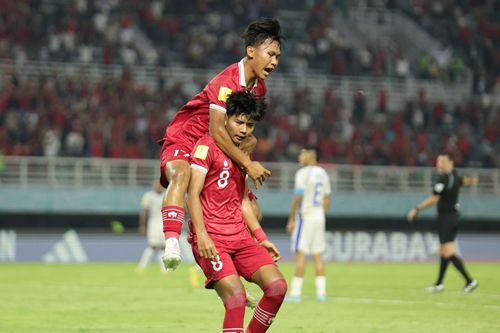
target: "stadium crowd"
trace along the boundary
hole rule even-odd
[[[12,72],[1,73],[0,88],[0,150],[9,155],[79,156],[138,158],[156,158],[159,150],[156,140],[162,137],[165,127],[178,109],[192,95],[182,83],[160,81],[155,91],[134,82],[132,65],[197,67],[204,68],[235,62],[241,55],[241,42],[238,34],[247,22],[259,16],[278,16],[278,0],[241,1],[203,0],[97,1],[87,0],[67,1],[0,0],[0,37],[0,59],[22,64],[31,60],[125,65],[122,77],[106,77],[97,82],[78,76],[43,76],[27,78]],[[430,103],[423,89],[400,110],[388,110],[388,93],[381,90],[377,109],[369,109],[362,87],[353,93],[351,104],[341,99],[333,88],[325,90],[323,100],[312,101],[307,88],[295,89],[292,100],[279,95],[270,95],[268,115],[255,134],[260,139],[255,158],[270,161],[294,161],[300,145],[315,144],[319,146],[322,162],[394,165],[432,165],[437,152],[445,150],[454,153],[458,166],[485,167],[500,167],[500,99],[499,7],[495,1],[464,0],[460,1],[356,1],[364,6],[403,10],[422,26],[443,41],[443,53],[435,55],[425,54],[415,63],[409,63],[405,50],[374,45],[359,49],[350,44],[335,27],[333,16],[335,11],[347,11],[348,1],[287,1],[287,12],[303,13],[304,30],[298,22],[282,22],[288,31],[279,72],[313,72],[341,75],[359,75],[432,78],[450,81],[467,66],[473,71],[474,93],[469,101],[461,105],[450,105],[445,101]],[[445,72],[433,70],[436,59],[445,59]],[[454,50],[453,56],[446,50]]]
[[[311,95],[306,87],[294,91],[292,100],[276,94],[269,97],[269,114],[255,133],[259,140],[255,158],[269,161],[293,161],[301,146],[305,144],[318,145],[321,153],[321,161],[334,163],[431,166],[437,153],[441,151],[453,152],[459,166],[500,167],[500,109],[498,104],[486,104],[474,99],[465,104],[452,107],[443,102],[431,103],[427,101],[426,92],[422,90],[401,110],[388,110],[383,102],[375,109],[368,109],[366,98],[361,89],[353,94],[352,109],[336,94],[334,89],[325,89],[323,101],[311,101]],[[42,77],[35,79],[21,79],[14,74],[3,85],[0,96],[0,149],[7,155],[80,156],[125,158],[156,158],[159,151],[156,141],[163,136],[165,127],[178,109],[189,97],[185,85],[179,83],[161,84],[157,92],[135,84],[131,72],[124,72],[120,79],[106,78],[93,84],[78,76]]]
[[[302,73],[307,72],[328,73],[336,75],[361,75],[405,77],[414,77],[452,81],[459,80],[465,75],[467,66],[475,75],[477,89],[481,89],[481,84],[492,85],[490,71],[499,69],[498,48],[499,30],[497,20],[499,9],[496,1],[412,1],[370,0],[349,2],[344,0],[331,1],[327,0],[307,1],[292,0],[287,2],[286,12],[295,13],[290,21],[285,19],[283,23],[287,31],[286,56],[281,63],[281,71]],[[147,1],[127,0],[86,0],[68,1],[0,0],[0,29],[0,57],[22,63],[28,60],[134,65],[175,66],[206,68],[229,63],[241,54],[239,34],[248,22],[258,17],[281,17],[278,0],[243,1],[205,0],[194,1],[172,0],[151,0]],[[442,39],[444,48],[423,54],[417,59],[411,59],[399,45],[389,46],[372,41],[369,45],[356,45],[338,28],[334,13],[342,13],[348,17],[351,6],[365,6],[403,10],[434,35]]]

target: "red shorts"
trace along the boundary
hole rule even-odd
[[[239,275],[250,281],[253,274],[260,268],[266,265],[275,265],[274,261],[266,249],[258,244],[255,240],[250,237],[242,240],[232,241],[221,241],[213,240],[219,254],[220,261],[217,262],[202,258],[199,254],[196,241],[191,244],[195,260],[202,269],[207,279],[204,286],[209,289],[213,289],[213,283],[225,277],[232,275]]]
[[[190,155],[193,147],[189,147],[188,145],[180,143],[168,144],[164,143],[161,150],[160,157],[161,161],[160,166],[160,173],[161,171],[160,180],[161,184],[164,188],[168,188],[168,181],[165,170],[167,162],[174,160],[183,160],[190,164]]]

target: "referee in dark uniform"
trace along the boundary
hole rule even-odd
[[[455,252],[454,240],[455,240],[459,225],[459,208],[458,199],[460,187],[477,184],[477,177],[459,176],[454,168],[454,163],[452,157],[447,154],[438,155],[436,167],[439,175],[439,178],[433,187],[433,194],[408,212],[408,221],[411,222],[416,218],[418,212],[431,206],[437,204],[438,216],[438,231],[440,243],[440,266],[438,278],[435,284],[425,290],[432,293],[441,292],[444,288],[442,282],[450,260],[464,278],[466,282],[463,292],[468,294],[478,286],[478,282],[470,277],[465,268],[463,261]]]

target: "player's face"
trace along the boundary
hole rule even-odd
[[[453,162],[445,155],[439,155],[436,162],[436,167],[439,174],[445,174],[450,173],[453,169]]]
[[[243,141],[250,135],[252,134],[255,128],[256,121],[247,117],[246,115],[240,114],[241,115],[233,116],[229,117],[226,122],[226,128],[233,142],[238,145]]]
[[[271,40],[273,39],[268,39],[259,45],[254,47],[252,46],[247,48],[247,52],[252,61],[252,69],[255,75],[258,79],[265,80],[271,72],[275,70],[278,65],[280,54],[280,44],[276,41]]]
[[[299,163],[301,166],[305,166],[309,164],[311,160],[311,154],[308,150],[304,149],[302,149],[299,155]]]

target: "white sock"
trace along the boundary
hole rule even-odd
[[[301,292],[303,283],[303,278],[295,276],[292,279],[291,296],[301,296]]]
[[[141,269],[145,269],[149,263],[154,253],[154,251],[151,247],[147,247],[143,252],[142,256],[139,262],[138,267]]]
[[[315,280],[316,290],[317,296],[320,297],[326,296],[326,276],[317,276]]]

